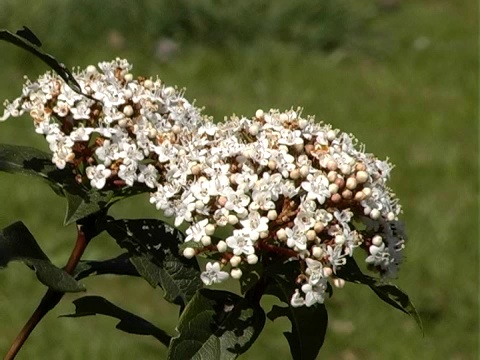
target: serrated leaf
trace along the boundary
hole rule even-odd
[[[51,161],[51,155],[34,148],[23,146],[0,144],[0,171],[17,174],[35,176],[47,181],[56,194],[67,197],[67,209],[64,222],[66,226],[101,210],[110,205],[112,200],[116,194],[113,190],[106,190],[98,191],[75,182],[75,176],[68,168],[61,170],[56,167]],[[123,197],[134,195],[135,193],[122,195],[119,189],[117,196]]]
[[[264,293],[276,296],[280,300],[288,305],[284,307],[274,306],[268,314],[268,318],[273,321],[279,317],[286,317],[290,320],[291,326],[291,332],[283,332],[288,342],[293,359],[316,359],[319,352],[323,344],[326,333],[328,322],[328,317],[326,309],[323,304],[317,304],[309,308],[304,306],[295,308],[290,305],[290,299],[296,289],[295,280],[299,272],[297,261],[283,264],[283,266],[272,268],[267,272],[268,278],[268,285]]]
[[[263,267],[260,261],[253,265],[241,265],[240,268],[243,272],[243,274],[239,281],[240,281],[241,294],[244,294],[251,289],[257,284],[261,277],[263,271]]]
[[[328,315],[324,304],[317,304],[311,307],[301,307],[295,308],[291,306],[282,307],[274,305],[268,314],[268,318],[273,321],[280,317],[286,317],[290,320],[292,327],[290,332],[284,332],[285,337],[287,338],[292,356],[293,360],[301,360],[316,359],[319,352],[324,342],[328,321]]]
[[[416,309],[406,293],[403,292],[400,288],[395,285],[386,283],[378,283],[369,287],[383,300],[383,301],[411,316],[412,316],[422,332],[424,332],[422,322],[420,317]]]
[[[151,286],[155,288],[158,285],[162,286],[162,280],[161,276],[162,270],[160,266],[156,265],[153,261],[151,256],[145,255],[135,255],[130,257],[130,261],[140,276],[144,278]],[[170,301],[174,301],[174,299],[170,299]]]
[[[413,304],[406,293],[397,286],[367,275],[363,274],[354,258],[348,258],[347,263],[338,269],[336,275],[346,281],[367,285],[372,289],[379,298],[388,304],[413,317],[423,334],[423,325],[420,317]]]
[[[6,267],[11,261],[21,261],[34,270],[39,281],[53,290],[60,292],[74,292],[85,291],[84,286],[79,283],[68,273],[52,264],[45,253],[43,252],[33,236],[27,228],[22,222],[16,222],[0,231],[0,269]]]
[[[154,337],[168,347],[171,337],[165,332],[146,320],[115,305],[104,298],[99,296],[87,296],[74,300],[75,310],[74,314],[63,315],[60,317],[76,317],[93,316],[98,314],[115,318],[121,321],[116,326],[117,329],[131,334],[142,335],[149,335]]]
[[[114,258],[101,261],[91,260],[81,260],[75,269],[73,277],[78,280],[91,276],[106,275],[120,275],[140,277],[139,273],[130,261],[130,256],[128,253],[124,253]]]
[[[178,328],[179,335],[172,339],[167,358],[171,360],[195,359],[224,360],[235,359],[249,349],[263,329],[265,322],[265,313],[258,303],[254,304],[235,294],[226,291],[202,289],[191,300],[180,317]]]
[[[108,222],[105,229],[117,242],[121,247],[126,249],[132,257],[131,259],[137,270],[147,281],[153,285],[158,284],[162,287],[166,300],[179,305],[184,306],[203,285],[200,279],[200,272],[198,264],[195,259],[186,259],[179,252],[179,247],[184,238],[182,233],[159,220],[153,219],[142,219],[138,220],[120,220]]]
[[[5,144],[0,144],[0,171],[16,174],[20,174],[38,177],[47,181],[57,194],[63,196],[62,185],[72,181],[74,176],[68,169],[62,170],[58,169],[51,161],[51,155],[42,151],[31,147]]]
[[[98,191],[94,189],[89,189],[83,186],[78,185],[77,188],[68,188],[65,193],[67,201],[67,209],[64,224],[68,225],[106,208],[110,205],[114,195],[114,191],[110,190],[106,190]]]
[[[4,29],[0,29],[0,40],[6,41],[31,53],[45,63],[61,77],[66,83],[69,86],[76,92],[82,94],[81,87],[75,79],[72,74],[65,66],[65,65],[59,62],[51,55],[45,52],[40,49],[41,41],[33,33],[32,31],[24,27],[24,30],[19,30],[16,34]]]

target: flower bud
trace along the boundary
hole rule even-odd
[[[366,187],[362,189],[363,193],[365,194],[366,198],[369,198],[371,196],[372,192],[372,190],[370,188]]]
[[[239,221],[237,217],[237,216],[230,214],[232,215],[228,215],[228,223],[232,225],[234,225],[238,223]]]
[[[279,228],[281,229],[277,230],[276,235],[278,239],[278,240],[282,241],[286,241],[287,240],[287,236],[286,232],[283,228]]]
[[[335,203],[340,203],[342,200],[342,196],[340,194],[336,193],[331,196],[331,201]]]
[[[233,279],[237,279],[237,280],[241,278],[242,277],[242,273],[241,269],[235,268],[231,270],[230,274]]]
[[[264,115],[265,115],[263,110],[259,109],[255,112],[255,117],[260,120],[263,120],[264,119]]]
[[[331,194],[335,194],[337,193],[339,189],[337,184],[333,183],[331,183],[328,187],[328,189]]]
[[[240,264],[242,260],[240,256],[236,255],[235,255],[231,257],[229,261],[232,267],[236,267]]]
[[[344,244],[346,240],[344,235],[336,235],[335,238],[335,244],[339,245],[343,245]]]
[[[211,245],[211,237],[206,235],[201,238],[201,242],[204,246],[208,246]]]
[[[374,245],[378,247],[383,243],[383,240],[381,236],[379,235],[375,235],[372,239],[372,245]]]
[[[323,249],[321,247],[317,246],[313,246],[312,249],[312,254],[315,258],[319,259],[323,257],[324,253]]]
[[[196,252],[194,248],[193,248],[188,247],[183,250],[183,256],[188,259],[190,259],[194,257]]]
[[[307,165],[303,165],[300,169],[300,173],[301,177],[306,178],[308,176],[309,172],[309,167]]]
[[[338,166],[337,162],[334,160],[329,160],[327,163],[327,169],[331,171],[333,171],[337,170]]]
[[[314,241],[316,239],[317,235],[315,231],[313,230],[308,230],[306,233],[307,240],[310,241]]]
[[[327,131],[327,138],[329,141],[333,141],[336,137],[336,132],[334,130],[331,130]]]
[[[369,215],[371,219],[376,220],[380,218],[380,214],[381,215],[379,210],[377,209],[372,209],[372,210]]]
[[[356,174],[356,179],[359,184],[361,184],[365,183],[368,179],[368,173],[365,171],[358,171]]]
[[[330,171],[327,175],[327,179],[328,179],[330,183],[334,183],[338,176],[338,175],[336,171]]]
[[[253,136],[257,136],[259,132],[259,128],[260,129],[258,124],[255,123],[251,125],[248,130],[249,134]]]
[[[260,232],[260,237],[261,239],[265,239],[269,237],[269,232],[267,231],[264,231]]]
[[[278,215],[276,210],[269,210],[267,214],[267,218],[271,221],[273,221],[277,219]]]
[[[345,180],[341,177],[337,177],[334,182],[336,185],[337,183],[338,188],[341,189],[343,188],[345,184]]]
[[[348,200],[352,199],[353,195],[352,191],[347,189],[345,189],[342,193],[342,197],[347,200]]]
[[[94,65],[91,65],[87,66],[86,70],[87,74],[92,75],[90,74],[95,74],[97,71],[96,67]]]
[[[277,165],[276,161],[272,160],[269,160],[268,163],[268,168],[273,171],[274,170],[276,169]]]
[[[225,252],[227,249],[227,245],[225,241],[222,240],[217,243],[217,251],[221,253]]]
[[[351,166],[347,164],[344,164],[340,166],[340,171],[345,175],[350,175],[351,171]]]
[[[143,86],[147,89],[151,89],[153,87],[153,83],[152,80],[148,79],[146,79],[143,84]]]
[[[201,174],[202,168],[199,164],[196,164],[192,166],[190,170],[191,170],[192,175],[197,176]]]
[[[346,182],[346,185],[347,189],[352,190],[356,189],[357,185],[357,181],[356,178],[352,177],[349,177]]]
[[[205,230],[206,235],[210,236],[214,234],[215,230],[215,225],[210,223],[206,225]]]
[[[363,201],[366,197],[364,192],[362,191],[357,191],[359,192],[355,193],[354,200],[358,202],[359,202]]]
[[[295,168],[295,169],[291,170],[289,175],[292,180],[296,180],[300,178],[300,172],[299,170]]]
[[[319,222],[316,222],[314,225],[314,229],[317,234],[321,233],[324,229],[324,227],[323,223]]]
[[[247,256],[247,263],[251,265],[255,265],[258,261],[258,256],[255,254],[251,254]]]

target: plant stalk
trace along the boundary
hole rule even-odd
[[[13,360],[16,356],[28,338],[31,333],[47,313],[55,307],[63,297],[64,293],[48,289],[37,308],[19,333],[4,358],[4,360]],[[79,262],[91,238],[85,233],[83,225],[77,223],[77,237],[75,245],[71,253],[68,261],[64,269],[68,274],[72,274]]]

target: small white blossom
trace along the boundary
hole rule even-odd
[[[229,275],[228,273],[220,270],[220,264],[217,262],[211,263],[213,262],[208,262],[206,265],[206,271],[202,272],[201,277],[201,279],[206,286],[211,285],[215,283],[220,283],[228,279]]]
[[[106,182],[106,180],[110,175],[111,171],[112,170],[106,169],[104,165],[99,165],[95,166],[91,166],[86,168],[86,172],[87,176],[90,180],[91,186],[97,188],[97,189],[101,189],[105,186]]]

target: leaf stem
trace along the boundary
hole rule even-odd
[[[58,292],[51,289],[48,289],[37,308],[36,309],[15,339],[6,355],[5,355],[4,360],[10,360],[14,359],[28,338],[31,333],[46,314],[56,306],[62,298],[64,294],[63,292]],[[68,261],[64,269],[68,274],[72,274],[80,260],[91,238],[84,230],[84,225],[77,223],[77,237],[75,245],[71,253]]]

